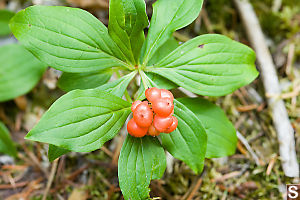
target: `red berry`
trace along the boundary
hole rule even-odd
[[[174,96],[173,95],[170,91],[165,89],[161,89],[161,98],[165,98],[165,97],[169,98],[173,101],[174,100]]]
[[[153,113],[149,106],[147,101],[144,101],[136,107],[133,113],[133,117],[135,121],[137,124],[138,125],[142,127],[149,127],[152,123],[153,117]]]
[[[178,125],[178,121],[176,117],[174,116],[172,116],[173,122],[171,126],[164,132],[167,133],[171,133],[172,132],[176,129]]]
[[[147,134],[148,128],[144,128],[137,125],[134,119],[132,119],[128,122],[127,127],[128,133],[134,137],[142,137],[146,135]]]
[[[148,135],[155,137],[153,136],[159,136],[160,134],[160,133],[153,125],[152,123],[148,130]]]
[[[174,106],[173,101],[169,98],[161,98],[157,100],[152,103],[152,108],[154,112],[158,115],[162,117],[166,117],[170,115],[174,109]]]
[[[132,102],[131,110],[133,113],[134,111],[138,105],[142,103],[142,101],[139,100],[135,101],[133,104]]]
[[[172,116],[164,117],[160,117],[159,115],[155,115],[154,117],[153,124],[156,129],[160,132],[164,132],[167,131],[168,128],[172,125],[173,121],[173,120]]]
[[[159,89],[155,87],[151,87],[153,88],[149,88],[145,91],[145,95],[147,99],[151,102],[152,102],[160,98],[161,98],[161,93],[160,89]]]

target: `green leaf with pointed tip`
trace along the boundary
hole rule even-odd
[[[69,151],[69,150],[55,146],[56,145],[49,144],[48,153],[48,158],[50,162],[51,162],[65,154],[71,151]]]
[[[142,50],[143,53],[141,57],[142,58],[142,62],[145,66],[158,49],[170,38],[172,33],[179,29],[183,28],[193,22],[198,16],[200,12],[202,6],[203,0],[158,0],[153,5],[153,13],[148,34]]]
[[[143,30],[148,26],[148,18],[146,12],[146,6],[144,0],[110,0],[109,11],[109,25],[108,27],[110,35],[115,42],[120,48],[131,62],[133,64],[138,64],[138,61],[141,49],[145,39],[144,32]]]
[[[74,90],[68,93],[57,100],[43,116],[37,125],[27,134],[26,139],[47,143],[69,150],[77,152],[89,152],[98,149],[106,142],[114,137],[122,127],[131,111],[130,109],[131,105],[130,103],[118,97],[98,89],[91,89],[87,90]]]
[[[220,157],[229,156],[235,153],[237,142],[236,130],[232,124],[227,118],[223,110],[214,104],[205,99],[199,98],[181,98],[176,100],[179,101],[191,110],[197,116],[205,130],[207,134],[207,143],[206,158],[216,158]]]
[[[150,181],[154,179],[158,179],[162,177],[166,168],[166,161],[165,154],[164,150],[156,137],[146,136],[142,138],[137,138],[127,135],[126,139],[122,147],[119,158],[118,165],[118,174],[120,187],[125,200],[142,200],[147,199],[151,196],[149,196],[150,188],[149,190]]]
[[[207,136],[203,127],[202,126],[200,121],[194,113],[181,103],[174,99],[174,115],[178,120],[178,127],[172,133],[168,134],[161,133],[160,135],[163,147],[173,156],[178,159],[184,162],[196,173],[201,173],[203,169],[206,151],[207,143]]]
[[[195,38],[187,42],[179,47],[158,63],[152,67],[148,67],[146,70],[160,75],[172,81],[178,85],[190,91],[200,95],[215,96],[221,96],[231,93],[237,89],[252,82],[259,74],[255,66],[255,54],[252,49],[242,44],[232,40],[225,36],[214,34],[207,34]]]
[[[62,71],[71,73],[88,72],[93,72],[113,67],[120,67],[118,66],[128,67],[125,62],[126,58],[121,51],[108,34],[107,28],[96,18],[86,11],[80,9],[60,6],[31,6],[17,13],[10,21],[10,27],[13,33],[16,37],[23,44],[38,58],[50,66]]]
[[[42,76],[47,66],[34,57],[30,52],[20,45],[16,44],[12,44],[0,47],[0,61],[1,59],[0,66],[0,102],[10,100],[25,94],[31,90],[38,82]]]
[[[67,92],[72,90],[79,89],[92,89],[100,86],[108,82],[111,77],[112,73],[112,71],[107,70],[105,71],[96,72],[88,73],[63,73],[59,80],[58,81],[58,87]]]
[[[11,32],[11,31],[9,27],[9,23],[10,19],[16,14],[14,12],[7,10],[0,10],[0,36],[5,36],[10,34]]]
[[[11,139],[10,135],[8,130],[2,122],[0,120],[0,152],[3,153],[16,157],[17,155],[17,151],[13,142]]]
[[[114,81],[110,82],[107,83],[99,87],[98,88],[98,89],[107,91],[108,92],[119,97],[122,97],[130,82],[133,79],[137,72],[135,71],[128,74]]]

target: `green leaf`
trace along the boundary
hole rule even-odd
[[[148,66],[154,65],[160,61],[168,55],[178,47],[180,46],[178,41],[172,36],[157,50],[151,59],[148,63]]]
[[[88,90],[74,90],[68,93],[57,100],[43,116],[38,124],[27,134],[26,139],[47,143],[69,150],[77,152],[89,152],[98,149],[107,141],[113,138],[119,131],[125,122],[130,112],[130,103],[124,100],[99,89],[90,89]]]
[[[157,85],[161,88],[167,89],[168,90],[173,89],[179,87],[176,84],[169,80],[157,74],[150,73],[146,73],[146,74],[149,78],[150,79]]]
[[[43,74],[47,66],[34,57],[30,52],[20,45],[14,44],[10,44],[12,45],[8,45],[0,47],[0,61],[1,59],[0,66],[0,102],[9,100],[14,98],[25,94],[31,90],[38,82]]]
[[[214,158],[228,156],[234,154],[236,149],[237,141],[236,130],[232,124],[227,118],[225,114],[222,109],[207,100],[200,98],[181,98],[176,100],[179,101],[191,110],[197,116],[205,130],[207,134],[207,143],[206,158]]]
[[[197,37],[187,42],[179,47],[153,67],[148,67],[146,70],[160,75],[172,81],[182,87],[197,94],[211,96],[221,96],[231,93],[237,89],[248,84],[254,80],[258,75],[255,65],[255,54],[252,49],[246,46],[221,35],[213,34],[208,34]]]
[[[51,144],[49,144],[48,153],[48,158],[50,162],[51,162],[65,154],[69,152],[70,152],[70,151],[56,146]]]
[[[148,26],[148,18],[146,12],[146,6],[144,0],[110,0],[109,11],[109,25],[108,27],[110,36],[116,43],[124,53],[128,59],[133,64],[138,64],[138,61],[140,54],[141,49],[145,39],[144,32],[143,30]]]
[[[145,42],[143,48],[143,53],[142,58],[145,66],[158,49],[170,38],[172,33],[179,29],[183,28],[193,22],[198,16],[200,12],[202,6],[203,0],[159,0],[153,4],[153,14],[151,20],[149,31]]]
[[[153,65],[153,64],[157,63],[169,54],[178,47],[179,47],[179,43],[178,42],[174,37],[170,37],[156,52],[149,62],[149,65]],[[169,80],[157,74],[151,73],[146,73],[146,74],[155,84],[160,86],[160,88],[169,89],[167,90],[173,89],[178,87],[176,84]]]
[[[10,19],[16,14],[14,12],[7,10],[0,10],[0,36],[5,36],[10,34],[11,32],[9,27],[9,23]]]
[[[123,66],[124,67],[129,67],[123,62],[127,60],[121,51],[108,34],[107,28],[96,18],[86,11],[77,8],[73,8],[58,6],[32,6],[21,11],[14,16],[10,22],[10,26],[13,33],[35,56],[50,66],[62,71],[71,73],[88,72],[93,72],[113,67]]]
[[[106,70],[106,71],[95,72],[89,73],[63,73],[58,82],[58,87],[67,92],[72,90],[79,89],[92,89],[100,86],[108,82],[111,77],[112,73],[112,71],[110,71]]]
[[[132,72],[124,76],[123,77],[111,82],[109,82],[99,87],[98,88],[98,89],[107,91],[108,92],[111,94],[116,95],[114,96],[122,97],[130,82],[135,76],[137,72],[135,71]]]
[[[2,122],[0,120],[0,152],[3,153],[16,157],[17,155],[17,151],[13,142],[11,139],[10,135],[8,130]]]
[[[145,88],[142,82],[142,81],[141,79],[139,89],[138,90],[135,95],[136,95],[135,98],[136,100],[140,100],[141,101],[145,99],[146,99],[145,92]]]
[[[162,177],[166,168],[166,161],[165,154],[164,150],[156,137],[146,136],[142,138],[137,138],[127,135],[126,139],[121,150],[118,163],[118,174],[120,187],[125,200],[142,200],[147,199],[151,196],[149,196],[150,188],[149,190],[150,181],[154,179],[158,179]]]
[[[195,114],[180,102],[174,99],[174,115],[178,120],[178,126],[176,130],[169,134],[160,134],[161,139],[163,147],[168,151],[176,158],[184,162],[196,173],[201,173],[203,169],[207,143],[207,136],[199,120]]]

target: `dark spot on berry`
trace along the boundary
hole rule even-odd
[[[29,24],[27,25],[30,27],[33,25]]]

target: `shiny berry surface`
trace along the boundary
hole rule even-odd
[[[153,136],[159,136],[160,134],[160,132],[152,125],[151,125],[148,130],[148,135],[155,137]]]
[[[155,113],[160,116],[165,117],[170,116],[174,109],[174,105],[172,99],[168,98],[161,98],[159,99],[158,99],[152,103],[152,108]]]
[[[172,116],[173,122],[171,126],[164,132],[167,133],[171,133],[172,132],[176,129],[178,125],[178,121],[176,117],[174,116]]]
[[[149,106],[147,101],[143,101],[145,102],[140,103],[135,109],[133,113],[133,117],[135,121],[137,124],[138,125],[142,127],[149,127],[152,123],[153,117],[153,113]]]
[[[160,117],[159,115],[155,115],[154,117],[153,124],[156,129],[160,132],[164,132],[167,131],[168,128],[172,125],[173,121],[173,120],[172,116],[164,117]]]
[[[138,105],[142,103],[142,101],[138,100],[134,102],[131,107],[131,111],[134,112],[134,111]]]
[[[173,95],[170,91],[165,89],[161,89],[161,98],[169,98],[173,101],[174,100],[174,96]]]
[[[149,88],[145,91],[145,95],[147,99],[151,102],[152,102],[160,98],[161,98],[161,90],[155,87],[151,87],[153,88]]]
[[[148,130],[148,128],[144,128],[137,125],[134,119],[132,119],[128,122],[127,126],[127,130],[130,135],[134,137],[142,137],[146,135]]]

